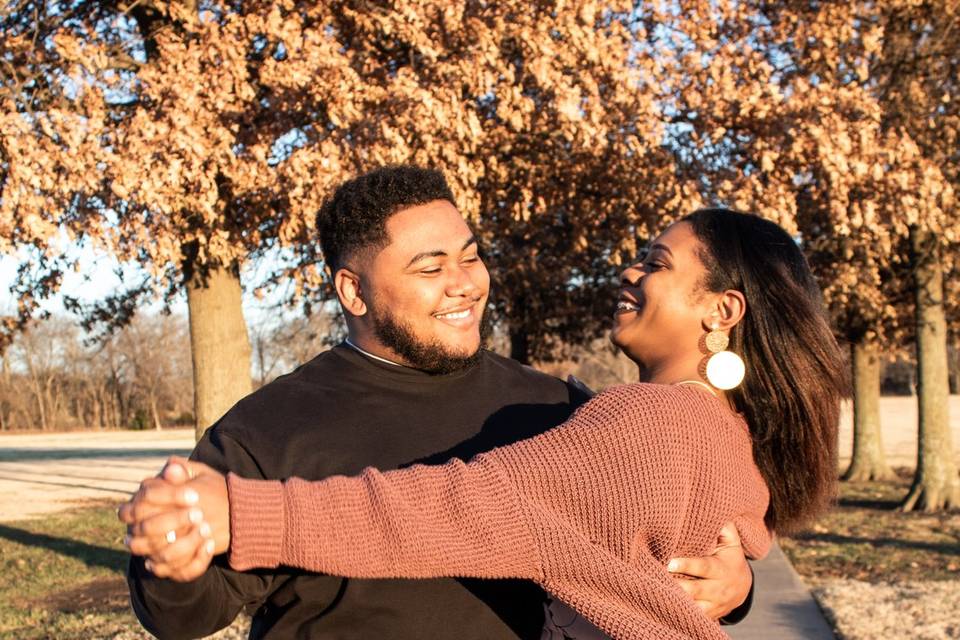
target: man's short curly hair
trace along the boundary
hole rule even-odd
[[[324,259],[332,273],[344,266],[344,261],[360,250],[372,247],[384,247],[387,243],[386,222],[391,216],[404,209],[438,200],[445,200],[455,205],[453,195],[443,174],[436,170],[404,165],[383,167],[354,178],[340,185],[323,204],[317,216],[317,222]]]

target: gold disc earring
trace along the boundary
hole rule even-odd
[[[745,365],[742,359],[736,354],[727,350],[729,343],[729,338],[727,334],[719,330],[719,323],[715,322],[711,324],[711,331],[705,336],[705,344],[711,355],[706,364],[706,376],[709,383],[716,388],[723,390],[733,389],[741,383],[745,374]]]

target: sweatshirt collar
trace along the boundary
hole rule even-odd
[[[359,347],[348,338],[345,338],[344,341],[347,345],[360,353],[374,360],[398,367],[411,368],[406,365],[400,364],[373,354]]]
[[[461,370],[446,374],[432,374],[416,368],[396,363],[367,352],[344,340],[333,349],[341,357],[362,367],[369,373],[375,373],[379,377],[400,383],[407,382],[418,384],[439,384],[459,379],[475,370],[480,363],[469,366]]]

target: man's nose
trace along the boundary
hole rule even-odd
[[[452,272],[450,281],[447,288],[447,295],[451,297],[466,297],[476,293],[479,289],[478,283],[476,283],[470,270],[462,266],[458,265]]]

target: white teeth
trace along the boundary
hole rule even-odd
[[[454,312],[435,316],[438,318],[443,319],[463,319],[469,316],[471,311],[470,309],[466,309],[459,312]]]
[[[640,307],[633,303],[626,301],[622,300],[618,302],[617,307],[618,310],[633,311],[638,311]]]

